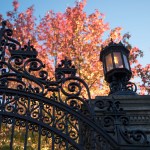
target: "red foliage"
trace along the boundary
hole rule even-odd
[[[34,9],[33,5],[24,12],[19,13],[18,10],[19,4],[17,0],[14,0],[13,3],[14,10],[7,12],[7,20],[9,20],[9,27],[14,28],[14,35],[21,43],[23,45],[27,43],[29,39],[34,46],[38,50],[40,59],[45,63],[50,76],[53,76],[54,69],[59,62],[66,57],[72,59],[74,63],[78,70],[78,75],[86,81],[90,88],[92,96],[97,95],[105,95],[109,92],[109,88],[104,80],[103,73],[102,65],[99,61],[99,54],[101,50],[101,45],[107,45],[111,38],[118,43],[122,39],[124,43],[130,50],[130,63],[134,66],[133,71],[133,76],[141,78],[142,82],[140,87],[142,94],[149,93],[150,85],[149,81],[150,77],[149,73],[150,71],[150,65],[143,67],[139,64],[137,59],[140,55],[141,58],[143,55],[142,51],[136,47],[132,47],[127,40],[130,38],[130,34],[121,35],[121,27],[117,27],[111,30],[109,38],[105,40],[101,39],[104,33],[109,30],[109,24],[104,22],[104,15],[97,10],[93,14],[88,15],[84,12],[84,8],[86,4],[86,0],[82,0],[81,2],[76,2],[76,5],[73,7],[67,7],[65,13],[55,13],[51,10],[47,12],[38,25],[35,24]],[[3,20],[2,15],[0,15],[0,20]]]

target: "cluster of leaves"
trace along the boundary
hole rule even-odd
[[[101,45],[106,46],[111,38],[116,42],[123,41],[126,46],[130,49],[130,60],[132,67],[133,73],[133,77],[141,77],[141,94],[145,94],[150,92],[149,88],[150,84],[149,82],[150,76],[149,74],[150,70],[150,65],[143,67],[140,65],[137,58],[143,56],[143,52],[136,47],[132,47],[127,40],[130,38],[130,34],[121,35],[122,28],[118,27],[114,29],[110,30],[109,24],[104,22],[104,15],[96,9],[92,14],[88,15],[84,12],[84,8],[86,4],[86,0],[82,0],[81,2],[76,2],[76,5],[73,7],[67,7],[65,12],[63,13],[58,12],[56,13],[51,10],[47,12],[45,16],[36,24],[36,18],[34,15],[34,6],[29,7],[26,11],[22,12],[18,12],[19,5],[18,0],[13,0],[13,10],[8,12],[7,13],[7,17],[5,18],[0,14],[0,20],[8,20],[8,26],[14,30],[14,36],[22,45],[27,44],[29,39],[34,46],[38,50],[40,59],[44,62],[47,68],[50,77],[54,77],[54,70],[56,66],[60,61],[66,57],[72,60],[78,71],[78,75],[85,80],[85,81],[89,86],[93,98],[96,95],[107,95],[109,91],[107,84],[104,80],[103,74],[103,70],[101,62],[99,62],[99,54],[101,50]],[[105,40],[102,39],[105,32],[110,31],[109,37]]]

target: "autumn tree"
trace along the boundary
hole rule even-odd
[[[139,94],[150,94],[150,66],[149,64],[144,67],[138,62],[138,57],[142,57],[143,55],[142,51],[137,48],[132,46],[129,42],[130,35],[128,34],[121,35],[122,27],[117,27],[114,29],[110,29],[109,24],[104,22],[104,16],[101,12],[97,10],[89,15],[83,10],[86,4],[86,0],[82,0],[81,2],[75,2],[75,6],[66,8],[65,12],[60,13],[49,10],[43,18],[38,22],[34,14],[34,6],[29,7],[23,12],[18,11],[19,4],[17,0],[13,0],[13,10],[6,12],[7,17],[6,18],[0,13],[0,21],[7,20],[7,26],[13,29],[13,37],[17,39],[21,44],[23,46],[27,44],[30,39],[31,44],[36,48],[39,54],[38,57],[45,63],[46,69],[49,73],[49,78],[54,78],[54,72],[55,68],[60,61],[66,57],[72,60],[78,71],[77,74],[79,76],[87,83],[90,89],[91,94],[93,98],[97,95],[107,95],[109,92],[109,88],[106,82],[104,81],[102,64],[99,60],[99,56],[101,49],[101,45],[105,46],[112,40],[116,42],[122,41],[127,46],[130,51],[130,62],[132,67],[133,74],[133,78],[140,78],[141,80],[139,88]],[[4,139],[0,146],[4,145],[8,139],[3,137],[8,137],[9,130],[7,127],[3,127],[5,135],[1,135]],[[16,139],[21,140],[23,131],[17,133]],[[107,39],[103,39],[104,32],[110,32]],[[30,145],[31,145],[30,149],[35,149],[33,142],[29,140]],[[36,137],[33,138],[33,140],[36,141]],[[6,149],[8,148],[6,143]],[[17,147],[19,144],[16,144]]]
[[[141,94],[149,94],[150,90],[149,89],[150,67],[149,63],[145,68],[138,62],[138,57],[142,57],[143,55],[142,51],[137,48],[132,46],[128,41],[130,34],[121,35],[121,27],[117,27],[114,29],[110,29],[109,24],[104,22],[104,16],[101,12],[97,10],[89,15],[83,10],[86,4],[86,0],[82,0],[81,2],[75,2],[75,7],[67,7],[65,12],[56,12],[56,13],[51,10],[50,9],[42,19],[38,23],[34,14],[34,6],[29,7],[26,11],[22,12],[18,12],[19,4],[17,0],[13,0],[13,10],[7,12],[7,16],[5,19],[1,13],[0,17],[0,21],[4,20],[8,20],[8,26],[13,29],[14,33],[14,37],[23,45],[27,44],[29,39],[39,53],[39,57],[45,64],[49,73],[49,77],[54,77],[54,72],[55,68],[60,61],[66,57],[72,60],[78,71],[77,73],[80,77],[84,79],[89,86],[93,98],[96,95],[107,95],[109,91],[107,84],[104,80],[103,73],[102,65],[99,61],[99,54],[101,50],[101,45],[105,46],[109,43],[112,38],[116,42],[123,41],[126,46],[130,49],[130,62],[133,67],[132,69],[133,73],[133,78],[138,77],[141,79],[141,85],[139,86]],[[110,33],[107,39],[103,39],[103,34],[108,31]]]

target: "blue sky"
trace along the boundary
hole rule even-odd
[[[144,56],[141,60],[140,58],[140,63],[145,65],[146,64],[150,63],[150,10],[150,0],[87,0],[87,4],[85,8],[85,12],[89,14],[93,13],[95,9],[97,9],[101,12],[105,14],[106,18],[105,17],[105,22],[109,22],[111,28],[113,28],[119,26],[123,28],[122,34],[123,33],[129,32],[132,36],[130,40],[133,46],[137,46],[138,47],[143,51],[144,51]],[[35,10],[35,14],[38,19],[39,16],[43,17],[45,13],[49,10],[53,10],[56,12],[64,12],[67,6],[74,6],[75,4],[75,0],[18,0],[20,4],[19,11],[27,10],[25,9],[34,4]],[[1,0],[0,5],[0,13],[5,15],[7,11],[12,9],[12,0]]]

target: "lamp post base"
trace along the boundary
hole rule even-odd
[[[124,77],[125,78],[119,79],[118,79],[114,77],[113,78],[113,79],[110,83],[109,88],[110,86],[110,91],[109,95],[137,95],[136,90],[137,92],[137,86],[133,83],[129,81],[128,80],[128,79]]]

